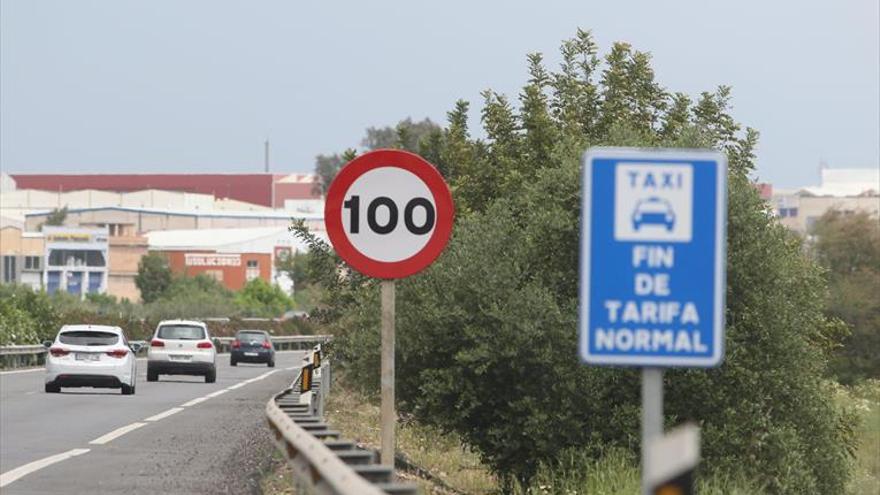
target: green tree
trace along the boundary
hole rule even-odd
[[[270,284],[260,278],[255,278],[247,283],[235,296],[236,303],[246,312],[256,316],[279,317],[286,311],[293,307],[293,301],[281,288],[276,285]]]
[[[142,299],[146,304],[156,300],[170,287],[172,279],[171,270],[165,257],[157,253],[150,253],[140,259],[138,266],[138,273],[135,278],[135,283],[141,294]]]
[[[62,226],[67,218],[68,210],[67,206],[60,208],[61,209],[56,208],[51,211],[47,217],[44,225],[53,226]]]
[[[440,126],[426,118],[421,121],[414,122],[408,117],[400,121],[396,126],[374,127],[367,128],[364,137],[361,141],[361,146],[367,150],[373,150],[383,148],[396,148],[416,152],[421,148],[423,142],[435,138],[440,134]],[[314,169],[319,178],[319,182],[315,184],[315,192],[319,194],[326,194],[328,188],[333,179],[343,166],[356,157],[356,152],[352,147],[342,153],[329,155],[319,154],[316,158]]]
[[[318,181],[314,186],[314,193],[324,195],[338,172],[347,162],[353,159],[356,154],[355,150],[350,148],[341,154],[325,155],[321,154],[316,157],[315,172],[318,177]]]
[[[837,351],[833,363],[833,370],[843,383],[849,383],[865,378],[880,378],[880,295],[880,223],[865,212],[847,214],[838,210],[831,210],[824,214],[816,223],[812,232],[815,239],[813,250],[818,261],[828,270],[827,277],[829,282],[828,313],[849,325],[851,332]]]
[[[418,150],[421,139],[431,133],[440,129],[438,125],[427,118],[421,121],[414,122],[408,117],[400,122],[394,127],[370,127],[366,129],[365,137],[361,140],[361,145],[368,150],[373,150],[385,148],[399,148],[414,152]]]
[[[276,266],[278,270],[286,272],[294,284],[294,288],[298,291],[306,288],[310,285],[309,266],[310,255],[306,252],[297,252],[295,254],[276,261]]]
[[[62,318],[51,299],[45,292],[32,290],[30,287],[22,285],[2,284],[0,288],[0,345],[17,344],[36,344],[43,340],[53,339],[62,323]]]
[[[519,95],[519,105],[490,90],[483,92],[482,139],[472,139],[467,128],[468,103],[457,101],[446,128],[420,141],[419,153],[435,163],[451,184],[457,207],[456,229],[447,250],[427,271],[398,283],[398,393],[400,410],[421,420],[460,434],[505,481],[525,481],[535,474],[539,460],[550,462],[565,448],[578,449],[595,459],[611,448],[639,451],[639,376],[636,370],[585,367],[576,359],[581,153],[591,145],[715,148],[726,153],[729,163],[726,360],[720,368],[708,370],[670,370],[666,379],[668,425],[691,419],[702,425],[705,472],[742,475],[774,493],[841,493],[848,475],[848,455],[853,445],[851,417],[836,407],[823,376],[830,353],[843,334],[841,326],[823,315],[825,285],[820,268],[804,255],[800,241],[769,217],[750,180],[758,133],[736,123],[729,113],[730,89],[723,86],[694,100],[659,87],[646,55],[621,42],[611,47],[600,74],[596,46],[588,31],[582,31],[562,45],[563,63],[559,73],[546,70],[539,55],[528,56],[530,79]],[[370,392],[378,389],[378,284],[348,269],[320,241],[299,229],[315,257],[313,267],[325,287],[327,311],[315,314],[337,334],[336,347],[354,382]]]

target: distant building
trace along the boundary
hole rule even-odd
[[[127,207],[99,207],[95,208],[69,208],[65,224],[72,226],[107,225],[111,232],[120,231],[140,234],[160,230],[207,229],[274,227],[289,227],[292,217],[303,219],[310,228],[317,231],[324,231],[323,215],[301,215],[281,211],[269,210],[251,211],[203,210]],[[25,226],[28,231],[36,231],[52,211],[25,214]]]
[[[45,290],[50,293],[62,291],[83,297],[89,293],[105,293],[137,302],[141,297],[135,283],[138,265],[142,256],[147,253],[147,240],[144,236],[131,235],[118,231],[111,233],[107,226],[69,227],[56,227],[44,226],[40,232],[25,232],[21,225],[9,223],[0,227],[0,282],[27,285],[36,290]]]
[[[4,193],[8,191],[14,191],[17,186],[15,180],[8,174],[4,172],[0,172],[0,192]]]
[[[289,293],[293,291],[292,282],[277,267],[277,261],[284,257],[306,250],[307,246],[296,238],[284,227],[265,227],[261,228],[238,228],[153,231],[147,234],[150,251],[162,253],[168,260],[172,271],[177,274],[190,276],[205,274],[215,279],[231,290],[239,290],[250,280],[261,278],[269,283],[276,283]]]
[[[37,291],[43,288],[43,270],[45,263],[45,243],[42,233],[24,232],[20,223],[1,221],[0,226],[0,282],[7,284],[21,284],[29,286]]]
[[[92,190],[114,193],[120,193],[144,190],[157,190],[196,193],[212,196],[219,199],[229,199],[271,208],[283,208],[288,200],[296,201],[322,199],[319,190],[315,187],[318,181],[317,175],[309,173],[279,174],[233,174],[11,174],[19,190],[37,190],[57,194],[71,191]]]
[[[109,258],[109,236],[107,228],[95,229],[43,226],[42,231],[45,241],[45,247],[43,277],[43,286],[49,294],[60,291],[80,296],[90,293],[106,293],[108,284]]]
[[[837,209],[845,213],[866,212],[876,218],[880,217],[880,169],[834,169],[826,168],[821,170],[821,185],[794,189],[773,189],[770,203],[773,211],[782,224],[798,232],[805,233],[810,231],[818,218],[831,209]]]

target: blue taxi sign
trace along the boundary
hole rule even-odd
[[[580,358],[587,364],[653,367],[710,367],[719,365],[723,357],[726,232],[727,165],[725,155],[707,150],[592,148],[583,156],[583,193],[581,235],[579,341]]]

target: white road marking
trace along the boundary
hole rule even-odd
[[[198,397],[200,398],[193,399],[183,404],[181,404],[181,407],[190,407],[197,404],[205,401],[209,399],[206,397]]]
[[[221,389],[205,396],[207,398],[213,398],[228,392],[229,391],[225,389]]]
[[[17,480],[31,473],[61,461],[89,452],[91,449],[73,449],[66,452],[47,457],[24,465],[1,474],[0,475],[0,487],[4,487]]]
[[[158,421],[165,418],[177,413],[183,410],[183,408],[177,407],[169,409],[163,412],[147,418],[143,421],[148,421],[152,422],[154,421]]]
[[[279,371],[280,370],[275,370],[268,372],[253,378],[249,380],[246,381],[249,382],[253,382],[261,380]]]
[[[234,385],[227,387],[226,391],[227,390],[234,390],[242,387],[246,385],[248,383],[244,382],[241,382]]]
[[[129,432],[139,428],[146,425],[147,423],[140,422],[136,422],[129,425],[119,428],[96,439],[88,443],[95,445],[102,445],[108,443],[113,440]]]

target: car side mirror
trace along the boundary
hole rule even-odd
[[[51,347],[53,342],[48,340],[44,341],[43,340],[42,344],[45,348],[49,348]]]
[[[143,345],[139,343],[131,343],[129,346],[133,353],[136,354],[142,349]]]

